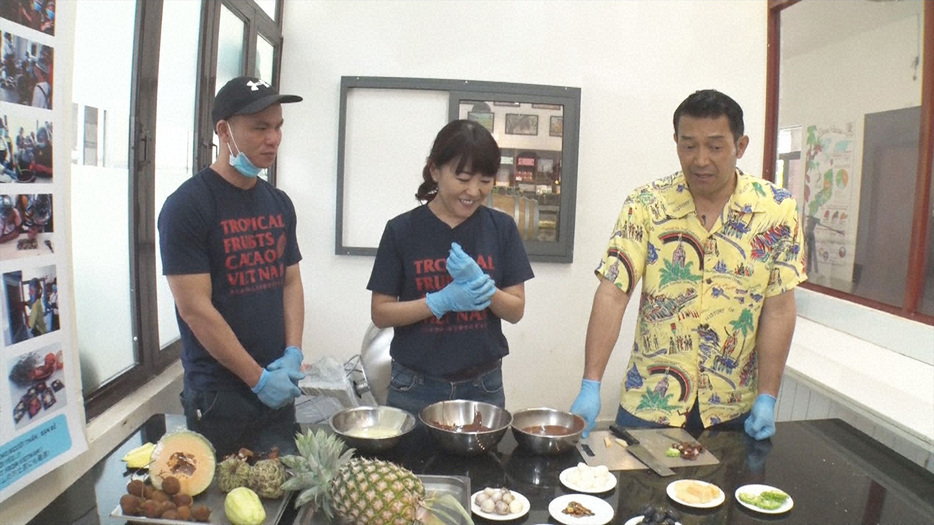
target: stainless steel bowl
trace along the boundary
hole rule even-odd
[[[559,454],[573,449],[580,439],[586,424],[585,420],[579,415],[565,411],[542,407],[525,409],[516,412],[513,416],[511,427],[514,437],[519,445],[528,449],[537,454]]]
[[[419,416],[432,438],[442,449],[455,454],[470,455],[484,453],[495,448],[504,435],[512,420],[510,413],[504,409],[487,403],[463,400],[440,401],[421,409]],[[485,430],[463,430],[462,427],[472,424],[478,419]]]
[[[386,450],[398,444],[403,437],[415,428],[416,421],[413,415],[403,410],[387,406],[346,408],[332,415],[329,421],[330,428],[345,441],[348,445],[361,451],[372,452],[378,452]]]

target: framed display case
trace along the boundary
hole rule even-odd
[[[506,113],[505,133],[515,135],[538,135],[538,115],[522,114],[518,114]]]
[[[492,133],[494,128],[494,122],[495,114],[491,112],[470,111],[468,114],[468,119],[476,121],[485,127],[489,131]]]
[[[549,135],[555,137],[563,137],[563,117],[559,116],[551,116],[549,126]]]
[[[466,119],[478,121],[492,133],[501,149],[501,164],[486,205],[509,214],[516,221],[531,261],[573,262],[573,251],[579,131],[580,89],[571,87],[458,80],[385,77],[342,77],[338,142],[337,204],[335,253],[341,255],[374,255],[387,220],[420,205],[413,197],[419,184],[425,157],[436,134],[449,120]],[[548,134],[539,128],[539,122],[548,122]]]

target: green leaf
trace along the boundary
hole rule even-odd
[[[446,525],[456,525],[460,523],[466,523],[473,525],[473,521],[471,515],[452,494],[431,492],[425,499],[426,508],[430,511],[433,516],[429,518],[432,523],[440,523]]]

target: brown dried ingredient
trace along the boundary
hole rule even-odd
[[[563,508],[562,513],[577,517],[593,516],[594,514],[591,510],[587,508],[578,502],[574,501],[570,501],[564,510]]]
[[[178,493],[180,489],[180,483],[176,477],[172,476],[168,476],[163,479],[162,484],[162,489],[166,494],[170,495],[174,495]]]
[[[127,486],[127,493],[136,496],[144,496],[144,492],[145,484],[142,480],[134,479],[129,482]]]
[[[156,501],[152,500],[147,500],[142,503],[141,509],[141,515],[151,518],[158,518],[161,514],[162,509],[160,504]]]
[[[143,516],[147,518],[157,518],[184,521],[194,521],[209,522],[211,510],[203,505],[192,508],[193,500],[191,496],[180,492],[170,496],[162,490],[154,489],[152,485],[139,480],[132,480],[127,486],[128,493],[121,496],[120,507],[124,516]],[[139,492],[150,497],[135,495],[129,491]],[[167,477],[163,482],[164,489],[166,480],[172,479],[177,482],[177,479]],[[173,484],[169,481],[169,490]]]
[[[124,494],[120,500],[120,506],[124,515],[138,515],[140,507],[140,502],[139,497],[131,494]]]
[[[196,521],[203,522],[207,522],[210,518],[211,510],[207,507],[203,505],[198,505],[193,507],[191,511],[192,516]]]
[[[177,507],[181,507],[185,506],[190,507],[193,501],[190,495],[184,494],[175,494],[173,497],[173,501]]]

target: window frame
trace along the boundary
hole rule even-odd
[[[276,9],[277,13],[275,21],[257,4],[251,0],[203,0],[201,51],[199,62],[199,83],[197,91],[197,137],[194,154],[195,163],[199,166],[208,166],[214,161],[214,132],[210,114],[212,103],[216,90],[217,44],[219,36],[219,22],[222,5],[244,21],[246,29],[244,37],[244,54],[240,69],[242,75],[255,75],[256,40],[260,34],[273,46],[273,84],[279,84],[283,39],[281,29],[283,2],[279,0]],[[271,184],[276,185],[276,163],[267,170],[267,178]]]
[[[154,340],[158,342],[158,328],[155,322],[155,280],[147,275],[155,273],[155,249],[144,249],[147,243],[154,247],[154,231],[146,231],[145,224],[154,225],[154,204],[146,204],[147,197],[151,202],[154,191],[153,137],[155,120],[156,82],[162,15],[162,0],[137,2],[131,82],[128,155],[128,194],[131,225],[129,229],[131,253],[128,254],[131,279],[130,302],[133,324],[133,348],[136,364],[90,393],[86,393],[84,397],[86,416],[89,421],[131,393],[140,385],[159,373],[180,356],[180,347],[170,345],[164,352],[158,348],[152,349],[145,342]],[[153,300],[145,301],[147,293]]]
[[[934,2],[924,2],[923,49],[930,51],[923,54],[921,93],[921,127],[919,131],[919,152],[912,220],[914,226],[911,235],[905,297],[901,306],[894,306],[827,287],[807,282],[800,285],[804,289],[928,325],[934,325],[934,315],[921,314],[920,307],[924,284],[924,269],[927,255],[925,241],[931,218],[927,211],[931,206],[931,182],[934,163],[934,52],[930,52],[934,48]],[[779,74],[781,62],[781,11],[799,3],[799,0],[769,0],[767,21],[766,104],[763,167],[763,179],[775,181],[775,169],[778,158]],[[822,318],[815,321],[826,321]]]
[[[100,415],[177,361],[181,354],[181,343],[178,339],[164,348],[160,347],[156,298],[157,279],[162,277],[155,274],[157,251],[155,236],[158,212],[155,208],[155,167],[154,163],[156,114],[160,42],[162,34],[162,18],[163,0],[137,0],[130,99],[130,127],[128,149],[130,216],[130,299],[133,323],[133,349],[137,363],[85,396],[85,411],[88,422]],[[260,34],[273,45],[273,82],[278,83],[281,60],[282,40],[281,27],[283,1],[277,1],[277,21],[273,21],[253,0],[202,0],[200,4],[201,27],[199,41],[195,121],[191,122],[195,139],[192,144],[196,166],[207,166],[213,162],[213,131],[210,120],[210,110],[214,95],[220,10],[223,4],[246,22],[244,59],[240,74],[254,74],[256,37]],[[275,185],[275,169],[269,171],[269,182]]]

